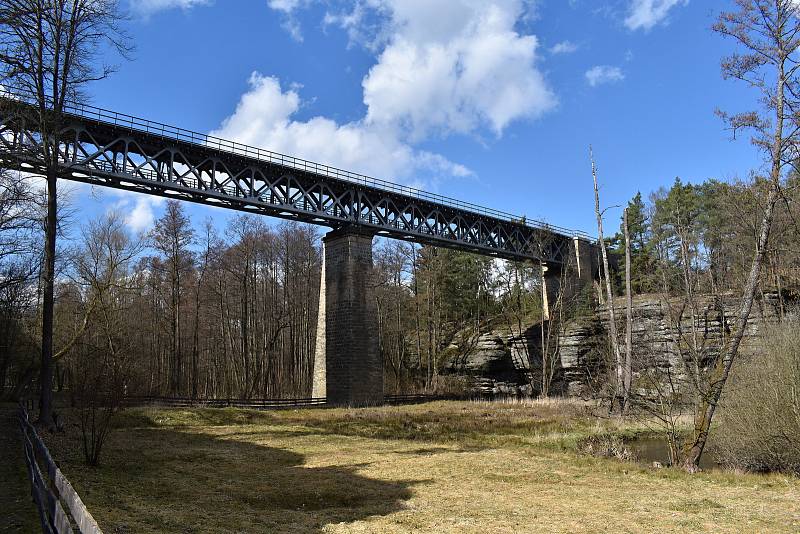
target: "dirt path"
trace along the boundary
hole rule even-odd
[[[40,530],[35,508],[30,495],[30,486],[24,464],[23,450],[16,415],[16,405],[3,402],[0,406],[0,482],[0,532],[7,533],[33,533]]]

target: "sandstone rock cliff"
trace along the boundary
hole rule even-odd
[[[634,371],[639,373],[648,369],[657,369],[678,381],[686,380],[685,366],[677,347],[684,347],[696,337],[699,345],[712,354],[735,319],[737,302],[735,298],[726,298],[716,302],[711,299],[704,300],[699,308],[693,333],[690,312],[677,301],[666,302],[658,296],[644,295],[635,298],[633,311]],[[451,355],[443,365],[442,373],[466,375],[471,378],[476,392],[498,395],[539,395],[541,391],[541,326],[532,324],[523,336],[513,337],[501,332],[487,332],[480,335],[467,350],[452,345],[448,351]],[[587,397],[601,396],[600,385],[608,368],[607,315],[603,308],[594,313],[568,321],[559,333],[557,360],[551,394]],[[766,297],[758,301],[753,309],[741,350],[743,355],[757,354],[760,342],[758,334],[764,325],[777,320],[778,308],[775,299]],[[624,314],[618,313],[620,333],[624,332]],[[623,304],[621,300],[615,304],[621,311]]]

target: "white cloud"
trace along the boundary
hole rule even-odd
[[[157,12],[169,9],[179,8],[184,9],[189,9],[198,6],[202,6],[211,4],[213,0],[130,0],[130,6],[133,12],[141,16],[148,16]]]
[[[162,197],[123,190],[109,189],[104,191],[117,199],[110,208],[110,211],[120,214],[129,230],[134,234],[140,234],[146,232],[153,227],[156,218],[154,210],[164,203],[166,199]],[[92,194],[101,194],[98,190]]]
[[[276,10],[281,11],[288,14],[291,13],[301,6],[301,0],[268,0],[268,6],[272,9]]]
[[[413,141],[437,135],[468,134],[487,127],[498,136],[513,121],[538,117],[557,106],[557,99],[536,65],[539,43],[536,36],[521,33],[519,26],[533,15],[535,3],[528,0],[361,0],[342,14],[327,14],[323,23],[338,25],[347,31],[352,42],[364,45],[376,55],[376,63],[363,80],[363,99],[367,109],[366,123],[397,129]],[[294,0],[272,0],[285,3],[290,12],[304,4]]]
[[[481,0],[379,0],[391,18],[389,24],[393,32],[376,62],[363,81],[364,101],[368,108],[367,121],[402,128],[415,140],[437,134],[468,133],[487,126],[498,136],[513,121],[524,118],[536,118],[556,106],[556,98],[536,66],[538,39],[532,35],[522,35],[514,28],[525,13],[525,3],[520,0],[496,0],[489,2]]]
[[[285,18],[282,26],[293,39],[298,42],[302,42],[303,38],[300,24],[294,15],[295,11],[307,3],[305,0],[267,0],[269,8],[283,13]]]
[[[625,76],[621,69],[619,67],[604,65],[597,65],[586,71],[585,76],[590,86],[595,87],[602,84],[617,82],[624,80]]]
[[[631,0],[628,16],[625,20],[625,24],[629,29],[634,30],[642,29],[646,31],[651,29],[658,24],[666,20],[670,10],[676,6],[683,5],[687,5],[689,0]]]
[[[347,11],[339,13],[326,12],[323,21],[323,26],[338,26],[347,32],[350,46],[357,45],[363,46],[372,52],[379,53],[381,48],[387,43],[391,34],[391,29],[387,23],[389,17],[377,5],[369,6],[363,1],[358,1]]]
[[[306,121],[294,120],[293,116],[302,106],[297,90],[291,89],[284,91],[276,78],[254,73],[250,79],[250,89],[241,98],[235,110],[212,135],[335,166],[380,178],[408,181],[414,171],[426,173],[431,177],[448,176],[465,176],[471,174],[465,167],[451,162],[439,155],[417,150],[399,140],[394,131],[380,125],[357,121],[341,124],[324,117],[314,117]]]
[[[249,89],[241,98],[234,113],[212,134],[382,178],[404,181],[419,180],[417,174],[433,177],[470,175],[470,170],[437,154],[417,149],[413,144],[429,138],[457,134],[473,135],[488,130],[499,136],[514,121],[538,117],[557,106],[557,99],[537,67],[538,38],[520,31],[535,5],[529,0],[359,0],[340,14],[326,14],[324,25],[336,25],[347,31],[352,43],[366,46],[375,56],[375,63],[362,81],[365,116],[345,124],[320,116],[298,121],[296,114],[303,104],[296,88],[283,89],[278,79],[257,73],[252,74]],[[268,0],[268,6],[286,16],[289,21],[314,0]]]
[[[578,45],[570,41],[566,40],[559,43],[550,48],[550,52],[554,54],[567,54],[576,52],[579,49]]]
[[[142,198],[137,198],[133,209],[125,215],[125,222],[132,231],[137,234],[144,232],[153,227],[155,219],[155,215],[153,210],[155,206],[161,203],[142,196]],[[158,201],[164,201],[159,198]]]
[[[303,37],[301,27],[298,21],[294,17],[289,17],[283,22],[282,26],[287,33],[297,42],[303,42]]]

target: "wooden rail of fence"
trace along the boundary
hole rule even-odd
[[[453,394],[449,395],[433,394],[426,394],[421,394],[388,395],[384,396],[384,404],[391,405],[413,404],[436,401],[439,400],[468,400],[474,398],[474,396],[466,395],[457,395]]]
[[[290,408],[295,407],[324,406],[326,402],[325,398],[279,399],[246,399],[212,398],[167,397],[157,396],[129,396],[124,399],[123,404],[127,406],[152,406],[175,407],[197,407],[220,408],[230,407],[258,409]]]
[[[130,396],[125,398],[123,404],[128,407],[139,406],[186,407],[224,408],[228,407],[258,409],[273,409],[307,407],[326,407],[326,398],[272,399],[255,399],[201,398],[149,396]],[[475,396],[440,395],[422,394],[410,394],[406,395],[390,395],[384,396],[383,404],[393,405],[408,404],[427,402],[437,400],[464,400]]]
[[[30,422],[28,413],[23,404],[19,404],[19,420],[23,441],[26,464],[31,484],[31,493],[38,510],[43,533],[48,534],[61,534],[77,532],[84,534],[102,534],[101,530],[69,482],[54,462],[47,448]],[[46,478],[40,467],[40,462],[44,467]],[[69,516],[65,511],[62,500],[69,512]]]

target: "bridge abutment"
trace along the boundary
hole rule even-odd
[[[312,397],[326,397],[328,404],[338,406],[360,406],[383,402],[383,363],[379,352],[377,332],[377,307],[371,286],[373,266],[372,255],[373,234],[357,228],[346,227],[328,233],[323,239],[323,264],[320,291],[319,313],[312,393]]]

